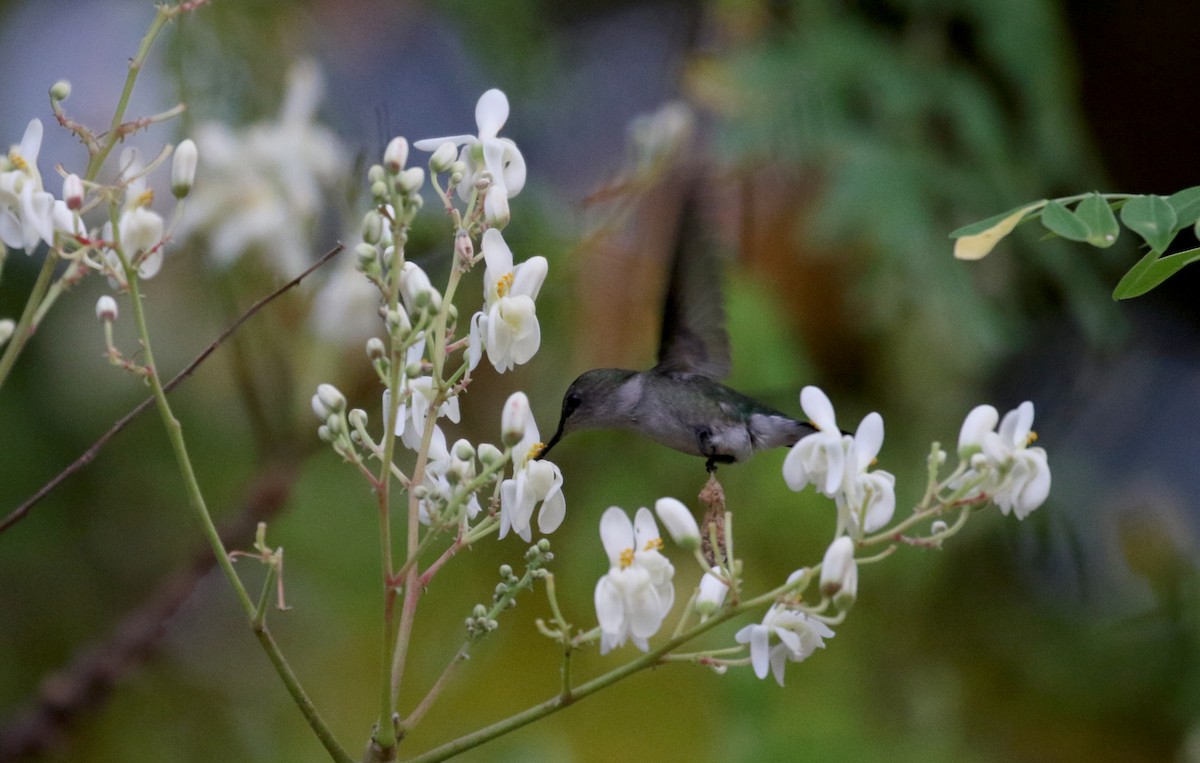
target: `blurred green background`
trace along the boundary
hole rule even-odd
[[[528,391],[544,435],[555,425],[561,393],[578,372],[597,366],[647,367],[653,360],[664,266],[685,184],[655,161],[672,156],[699,176],[703,242],[728,259],[726,293],[736,387],[797,415],[799,387],[816,382],[829,393],[847,430],[872,409],[888,423],[880,466],[896,473],[901,508],[918,498],[930,441],[952,444],[970,406],[1033,400],[1055,478],[1050,501],[1022,524],[990,512],[938,552],[907,548],[861,573],[859,602],[824,650],[788,671],[787,686],[675,664],[658,668],[464,756],[467,760],[1200,760],[1200,623],[1196,587],[1200,389],[1194,275],[1187,273],[1135,303],[1112,304],[1107,293],[1137,253],[1129,240],[1103,253],[1020,231],[982,263],[954,262],[947,232],[1032,199],[1090,190],[1169,193],[1197,183],[1195,4],[963,0],[553,3],[546,0],[333,3],[217,0],[172,27],[156,49],[132,105],[136,114],[189,103],[182,125],[152,129],[143,146],[172,142],[215,119],[239,126],[276,118],[292,61],[314,59],[326,83],[318,115],[344,146],[344,178],[323,185],[315,212],[297,221],[312,258],[353,234],[365,206],[363,176],[390,137],[473,133],[472,104],[487,87],[504,88],[513,106],[505,131],[525,152],[530,178],[504,234],[519,259],[543,253],[551,264],[538,306],[544,345],[534,362],[501,377],[483,363],[450,436],[494,442],[500,402],[516,388]],[[323,760],[323,754],[241,621],[225,581],[210,573],[158,420],[147,414],[0,538],[0,760],[99,761]],[[375,711],[379,618],[376,519],[366,484],[317,444],[308,398],[319,381],[333,381],[375,418],[379,394],[344,305],[329,313],[319,280],[275,302],[173,395],[213,512],[236,526],[231,547],[249,549],[254,520],[270,518],[269,542],[285,546],[288,612],[269,614],[274,633],[342,743],[353,752],[368,738]],[[92,306],[106,286],[93,277],[53,310],[0,395],[0,512],[18,506],[146,393],[140,384],[107,366]],[[69,109],[94,125],[105,124],[152,8],[147,2],[0,2],[0,139],[14,144],[32,115],[48,123],[41,167],[81,165],[82,149],[52,125],[43,93],[60,76],[76,85]],[[622,433],[578,434],[555,451],[566,479],[567,521],[552,537],[557,581],[569,621],[590,627],[594,581],[606,570],[596,522],[609,504],[632,510],[670,494],[694,506],[705,476],[698,461]],[[558,689],[557,649],[532,624],[549,613],[540,591],[525,597],[475,653],[402,751],[411,755],[548,698]],[[217,265],[215,236],[204,230],[173,247],[148,296],[161,365],[173,373],[249,304],[286,279],[259,246],[233,265]],[[834,527],[833,506],[782,484],[782,450],[721,471],[752,591],[820,558]],[[463,553],[435,579],[422,608],[404,708],[411,708],[461,643],[463,618],[490,595],[500,563],[518,565],[525,546],[510,537]],[[448,266],[450,227],[431,202],[414,230],[410,253],[435,276]],[[0,292],[0,315],[16,316],[39,263],[11,252]],[[646,116],[675,100],[687,105],[689,142]],[[580,654],[575,676],[591,677],[634,653],[629,646],[614,655]],[[478,272],[460,289],[460,310],[476,310]],[[683,557],[676,560],[681,593],[698,577]],[[708,643],[723,646],[742,623],[731,623]],[[262,570],[238,562],[252,589]]]

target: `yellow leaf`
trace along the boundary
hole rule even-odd
[[[954,257],[961,260],[978,260],[987,255],[1001,239],[1008,235],[1029,213],[1043,207],[1047,202],[1043,200],[1018,209],[989,228],[979,233],[958,238],[955,243],[954,250]]]

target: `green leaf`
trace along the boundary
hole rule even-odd
[[[949,234],[949,238],[959,238],[984,232],[1024,209],[1027,213],[1036,209],[1045,204],[1045,199],[1019,206],[981,221],[961,227]]]
[[[1107,201],[1098,193],[1092,193],[1084,198],[1077,206],[1075,212],[1076,216],[1088,227],[1089,233],[1087,240],[1091,245],[1101,248],[1106,248],[1112,246],[1118,238],[1120,229],[1116,219]]]
[[[1175,236],[1177,217],[1175,211],[1167,200],[1157,195],[1144,195],[1130,198],[1121,209],[1121,219],[1124,224],[1143,238],[1153,251],[1162,254]]]
[[[1043,225],[1052,232],[1066,239],[1073,241],[1088,241],[1090,232],[1087,226],[1073,213],[1058,201],[1052,200],[1043,209],[1041,217]]]
[[[1167,197],[1167,201],[1175,211],[1176,217],[1175,232],[1177,233],[1184,228],[1195,223],[1200,220],[1200,186],[1194,186],[1177,192]]]
[[[1124,275],[1112,293],[1115,300],[1126,299],[1142,295],[1157,286],[1185,266],[1200,259],[1200,246],[1161,258],[1153,250],[1146,255]]]

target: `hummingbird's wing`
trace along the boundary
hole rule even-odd
[[[686,198],[681,213],[664,305],[657,371],[698,374],[718,381],[729,374],[731,366],[730,349],[722,300],[720,263],[710,247],[704,246],[701,241],[697,201],[693,190]]]

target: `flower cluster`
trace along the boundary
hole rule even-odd
[[[164,242],[170,236],[162,215],[153,209],[154,195],[146,177],[170,151],[169,146],[151,165],[145,165],[137,148],[127,148],[120,154],[115,191],[85,181],[75,174],[65,174],[61,200],[45,190],[37,165],[43,136],[43,124],[35,118],[29,122],[21,142],[0,159],[0,244],[32,253],[42,241],[56,249],[58,255],[74,263],[72,272],[88,269],[104,274],[114,289],[128,289],[128,265],[142,280],[154,277],[162,267]],[[175,148],[172,164],[172,192],[178,200],[190,194],[199,155],[194,142],[186,139]],[[101,228],[90,233],[82,215],[114,198],[120,198],[115,215],[109,215]],[[69,94],[69,86],[64,81],[55,85],[56,104]]]
[[[237,130],[216,122],[198,125],[195,139],[205,157],[205,177],[178,228],[180,238],[203,232],[207,239],[207,251],[216,265],[227,266],[252,252],[261,255],[268,266],[289,277],[307,266],[310,231],[336,181],[343,177],[350,164],[349,153],[330,130],[313,122],[322,93],[322,80],[315,62],[301,61],[289,71],[284,99],[278,118]]]
[[[478,532],[494,527],[501,539],[511,532],[530,542],[535,517],[539,532],[552,533],[563,521],[566,507],[561,470],[539,457],[543,448],[527,397],[518,391],[507,400],[502,415],[502,449],[487,443],[475,447],[463,438],[448,448],[442,420],[458,424],[464,383],[453,383],[475,369],[485,352],[499,373],[529,361],[541,346],[534,301],[548,272],[546,259],[537,255],[517,264],[498,226],[510,221],[508,198],[520,191],[525,179],[524,162],[513,141],[496,136],[509,111],[502,92],[492,89],[481,98],[477,110],[478,135],[417,141],[416,147],[432,151],[428,174],[440,194],[439,175],[448,174],[468,208],[458,211],[447,196],[442,197],[458,223],[449,285],[439,291],[423,268],[403,257],[408,227],[423,205],[420,192],[427,178],[423,167],[408,167],[408,142],[400,136],[389,141],[382,161],[367,172],[375,206],[364,215],[356,267],[389,303],[383,311],[389,342],[375,336],[367,342],[367,354],[385,387],[382,394],[384,428],[423,463],[423,471],[408,487],[418,499],[421,521],[427,524],[479,521]],[[324,416],[322,434],[344,458],[360,463],[383,456],[385,450],[366,429],[366,412],[350,411],[344,440]],[[460,276],[481,260],[485,263],[483,306],[472,317],[466,336],[456,340],[458,311],[451,301]],[[460,348],[463,354],[456,371],[449,355]],[[481,253],[476,257],[471,233],[478,233]],[[480,518],[485,503],[494,508]]]
[[[12,146],[5,157],[0,157],[0,243],[13,249],[23,249],[30,255],[42,240],[53,247],[55,231],[77,232],[78,228],[74,215],[65,200],[56,200],[52,194],[44,190],[42,178],[37,166],[43,133],[41,120],[33,119],[29,123],[19,145]]]
[[[821,389],[809,386],[801,392],[801,405],[817,431],[795,443],[785,460],[782,476],[794,491],[810,485],[837,503],[838,526],[818,568],[796,570],[775,593],[761,621],[738,629],[734,640],[749,651],[746,657],[726,658],[729,648],[702,654],[701,661],[723,672],[730,665],[749,664],[760,679],[772,674],[782,686],[786,664],[805,660],[835,635],[833,627],[842,621],[857,598],[860,563],[881,559],[886,553],[865,561],[855,555],[862,546],[884,542],[934,546],[954,533],[979,502],[992,499],[1003,512],[1023,517],[1044,501],[1050,485],[1044,450],[1030,447],[1033,406],[1027,402],[1005,416],[997,428],[998,414],[991,406],[980,406],[966,418],[959,440],[960,465],[943,482],[932,481],[923,507],[893,530],[865,538],[891,524],[895,511],[894,476],[872,468],[883,441],[883,420],[876,412],[865,416],[853,436],[839,430],[832,405]],[[597,584],[595,598],[602,654],[631,640],[641,650],[648,650],[648,638],[658,631],[673,602],[673,568],[661,553],[661,540],[650,511],[641,508],[633,524],[621,509],[610,508],[601,519],[601,535],[611,566]],[[695,553],[702,567],[701,579],[677,634],[693,614],[701,623],[723,611],[740,575],[740,564],[723,558],[717,566],[698,550],[700,533],[690,512],[680,502],[662,498],[655,511],[680,546]],[[814,579],[818,581],[819,602],[806,603],[804,593]],[[907,536],[902,529],[929,522],[928,535]],[[943,511],[959,510],[959,520],[952,529],[939,517]],[[945,461],[937,445],[930,460],[932,475]]]

